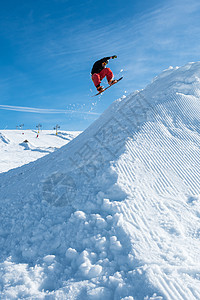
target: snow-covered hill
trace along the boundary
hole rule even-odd
[[[0,231],[1,277],[0,281],[1,299],[28,299],[121,299],[132,300],[149,299],[153,300],[168,299],[200,299],[200,163],[200,135],[199,131],[200,115],[200,62],[187,64],[183,67],[166,70],[143,90],[116,101],[85,131],[67,145],[51,154],[40,159],[33,163],[0,175],[1,226]]]
[[[56,136],[55,131],[49,130],[43,130],[39,132],[35,130],[0,130],[0,173],[5,172],[11,169],[21,166],[37,159],[43,156],[52,152],[66,144],[79,134],[81,132],[74,131],[70,132],[66,131],[59,131]]]

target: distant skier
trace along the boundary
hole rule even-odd
[[[92,69],[91,73],[93,82],[98,91],[101,92],[104,90],[102,86],[100,85],[103,78],[106,77],[109,85],[111,85],[117,82],[116,80],[113,80],[113,73],[110,68],[106,68],[107,63],[108,65],[109,59],[114,59],[118,57],[115,55],[110,57],[105,57],[95,62]]]

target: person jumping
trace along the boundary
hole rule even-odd
[[[115,55],[110,57],[105,57],[95,62],[92,69],[91,74],[93,82],[98,92],[100,92],[104,91],[103,87],[101,86],[101,82],[104,77],[106,77],[109,85],[111,85],[117,82],[117,80],[113,80],[113,73],[110,68],[106,68],[107,63],[108,65],[109,59],[113,59],[118,57]]]

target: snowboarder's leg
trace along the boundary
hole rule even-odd
[[[95,87],[99,86],[101,82],[100,78],[100,74],[94,73],[92,76],[93,84],[94,82]]]
[[[106,76],[108,82],[110,82],[111,81],[113,77],[113,73],[110,68],[105,68],[99,73],[100,77],[100,81],[101,80]]]
[[[100,85],[101,83],[100,75],[98,73],[94,73],[92,76],[92,80],[93,80],[95,86],[99,92],[102,92],[104,90],[102,86]]]

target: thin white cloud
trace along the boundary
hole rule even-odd
[[[0,109],[6,110],[17,111],[31,113],[48,114],[67,114],[71,113],[78,114],[97,115],[101,115],[98,113],[94,112],[90,112],[74,110],[67,110],[49,109],[44,109],[28,107],[15,106],[5,105],[0,105]]]

